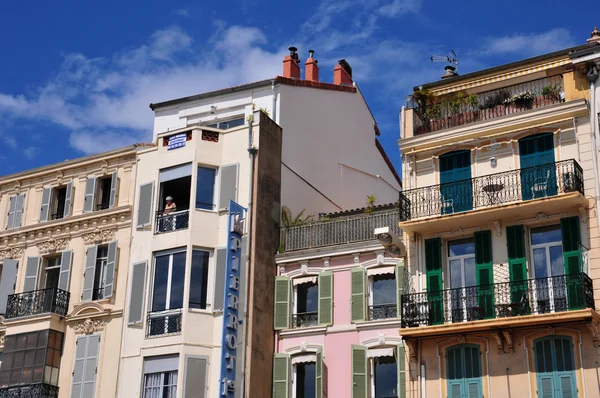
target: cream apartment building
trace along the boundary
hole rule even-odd
[[[0,397],[110,398],[115,396],[119,371],[119,356],[129,259],[132,211],[135,193],[136,153],[141,146],[135,145],[124,148],[0,177],[0,263],[1,267],[0,296],[2,362],[0,368]]]

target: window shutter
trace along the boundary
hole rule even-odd
[[[368,398],[368,381],[366,347],[358,345],[352,345],[351,348],[352,384],[352,398]]]
[[[18,261],[13,259],[5,259],[3,262],[1,274],[0,285],[0,314],[5,314],[6,312],[7,300],[9,295],[14,294],[17,273]]]
[[[579,225],[579,219],[576,215],[575,217],[568,217],[560,220],[561,224],[562,243],[564,263],[565,273],[567,275],[577,274],[582,272],[580,265],[579,258],[580,234]]]
[[[26,264],[26,272],[24,288],[23,292],[28,292],[37,290],[38,275],[39,273],[40,257],[28,257]]]
[[[113,241],[108,244],[107,264],[106,269],[106,273],[104,281],[104,292],[103,297],[108,298],[112,297],[114,289],[114,283],[115,271],[117,267],[118,253],[118,246],[117,241]]]
[[[333,317],[333,275],[331,271],[324,271],[319,274],[318,281],[318,323],[322,326],[328,326],[332,325]]]
[[[290,326],[290,280],[286,277],[276,276],[275,281],[275,304],[274,313],[274,329],[279,330],[288,329]]]
[[[72,256],[73,254],[71,250],[62,251],[61,258],[60,274],[59,277],[58,288],[65,291],[70,291],[70,276],[72,261]]]
[[[400,318],[402,313],[401,308],[401,299],[404,292],[404,283],[405,285],[404,276],[404,265],[403,263],[396,266],[396,276],[397,298],[397,317]]]
[[[184,390],[184,397],[197,398],[206,398],[208,361],[206,357],[186,356]]]
[[[430,307],[430,316],[432,324],[439,324],[444,322],[444,318],[442,290],[443,288],[441,262],[442,264],[442,259],[441,248],[442,244],[440,238],[434,238],[425,240],[425,263],[426,267],[427,295]]]
[[[323,365],[324,367],[323,360],[323,356],[322,351],[320,348],[316,353],[316,364],[315,369],[316,376],[315,385],[315,398],[323,398],[324,394]]]
[[[351,322],[363,321],[365,320],[366,304],[365,300],[366,298],[365,294],[366,280],[365,269],[361,267],[355,267],[351,269]]]
[[[215,275],[214,296],[214,300],[212,305],[213,311],[218,311],[223,310],[224,306],[224,301],[226,262],[227,248],[220,248],[216,250],[215,261]]]
[[[119,184],[118,173],[117,171],[114,171],[111,176],[111,187],[109,201],[109,208],[115,207],[117,205],[118,195],[118,188]]]
[[[13,228],[17,228],[21,227],[22,223],[23,213],[25,201],[25,194],[17,195],[16,202],[15,212],[14,215]]]
[[[539,374],[538,372],[537,376],[538,392],[537,396],[541,398],[554,398],[554,379],[552,374],[548,375],[549,374]]]
[[[66,194],[64,208],[64,217],[67,217],[71,215],[71,212],[73,200],[73,182],[68,182],[66,188]]]
[[[221,167],[220,172],[220,185],[219,206],[219,210],[227,210],[229,206],[229,200],[237,201],[238,179],[238,164],[233,164],[235,165],[230,165]]]
[[[448,397],[451,398],[463,398],[462,389],[462,380],[459,381],[451,380],[448,383]]]
[[[476,282],[478,286],[478,306],[483,309],[484,318],[491,318],[495,317],[493,274],[492,245],[491,236],[491,231],[485,230],[486,231],[475,232],[475,252],[476,274]]]
[[[72,375],[72,379],[71,398],[82,398],[83,388],[83,383],[86,355],[88,336],[79,336],[77,340],[74,366]]]
[[[81,300],[84,301],[88,301],[92,300],[93,291],[95,274],[95,269],[97,254],[98,245],[94,245],[92,246],[88,246],[86,250],[85,268],[83,286]]]
[[[13,228],[15,213],[16,206],[17,200],[17,196],[11,196],[9,199],[9,210],[7,218],[7,224],[6,229],[9,229]]]
[[[571,374],[558,374],[558,382],[560,390],[560,398],[573,398],[577,396],[576,392],[575,381],[572,372],[568,372]]]
[[[128,324],[137,324],[142,322],[143,318],[143,308],[145,292],[145,282],[147,267],[147,261],[133,263],[132,277],[129,302]]]
[[[154,193],[154,182],[150,182],[141,185],[139,190],[138,207],[137,222],[136,227],[139,228],[151,225],[152,221],[152,212]]]
[[[289,355],[280,353],[274,353],[273,372],[273,398],[289,398],[289,386],[290,364],[290,359]]]
[[[43,190],[41,208],[40,213],[40,217],[39,221],[44,222],[48,220],[50,204],[51,196],[51,192],[52,192],[51,188],[46,188]]]
[[[511,297],[512,303],[519,303],[528,290],[527,282],[515,283],[516,282],[527,280],[527,276],[526,253],[524,235],[524,229],[523,225],[515,225],[506,228],[509,272]]]
[[[96,177],[88,177],[86,181],[85,193],[84,206],[84,212],[90,212],[94,211],[95,196],[96,186]]]
[[[399,344],[396,349],[396,354],[397,352],[396,358],[398,374],[397,379],[398,377],[397,398],[406,398],[406,360],[405,345]]]
[[[97,368],[100,339],[100,335],[90,335],[88,336],[83,382],[83,394],[82,398],[93,398],[95,391],[96,374]]]

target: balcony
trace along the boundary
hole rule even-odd
[[[9,295],[8,297],[5,318],[10,319],[42,314],[53,313],[62,317],[66,316],[68,309],[70,294],[69,292],[56,288],[45,289]]]
[[[189,210],[184,210],[167,213],[161,210],[161,211],[156,212],[156,224],[155,234],[159,234],[164,233],[171,232],[179,230],[187,229],[189,224]]]
[[[147,315],[147,319],[146,323],[147,327],[146,332],[146,338],[170,335],[176,335],[181,333],[182,327],[182,309],[175,309],[173,310],[166,310],[158,312],[149,312]]]
[[[374,232],[375,228],[384,227],[388,226],[399,236],[401,236],[401,230],[397,227],[398,219],[398,215],[397,208],[383,211],[375,211],[369,213],[320,221],[311,222],[302,225],[285,228],[281,228],[281,235],[282,249],[285,252],[365,241],[375,239]]]
[[[585,309],[594,309],[593,282],[586,273],[582,272],[577,274],[565,275],[493,284],[419,293],[406,294],[401,296],[402,316],[401,328],[413,328],[487,320],[500,320],[532,315],[553,314]],[[551,323],[557,322],[556,318],[551,318]],[[468,327],[475,329],[474,324]]]
[[[0,389],[0,398],[58,398],[59,389],[58,387],[43,383],[37,384],[32,384],[13,387],[6,387]]]
[[[292,328],[303,328],[310,327],[318,325],[318,312],[308,312],[304,313],[299,313],[293,314]]]
[[[368,320],[379,320],[392,319],[397,317],[397,303],[389,304],[372,305],[368,307]]]
[[[524,112],[533,109],[537,109],[564,102],[563,78],[559,75],[543,78],[477,94],[455,96],[451,97],[437,96],[425,93],[416,93],[408,100],[408,108],[412,108],[413,112],[414,134],[415,136],[483,121],[490,120],[500,117]]]

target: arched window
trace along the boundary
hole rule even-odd
[[[446,351],[446,376],[448,384],[448,398],[478,398],[482,396],[482,383],[481,354],[479,345],[469,344],[462,344],[450,347]]]
[[[534,345],[535,367],[538,391],[537,396],[541,397],[556,398],[570,398],[576,396],[575,365],[573,351],[573,345],[571,337],[565,336],[550,336],[535,340]]]

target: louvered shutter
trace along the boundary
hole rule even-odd
[[[72,261],[72,256],[73,254],[71,250],[67,250],[62,252],[61,257],[60,275],[59,277],[58,288],[65,291],[70,291],[70,277]]]
[[[478,306],[483,310],[483,314],[486,319],[495,317],[494,291],[492,250],[491,231],[488,230],[484,231],[475,232],[474,236],[475,240],[475,252],[476,274],[476,278],[478,298]]]
[[[352,386],[352,398],[368,398],[368,381],[366,347],[358,345],[352,345],[351,348]]]
[[[405,345],[399,344],[396,349],[396,358],[398,374],[397,379],[398,379],[397,396],[399,398],[406,398],[406,358]]]
[[[324,271],[319,274],[318,281],[318,323],[322,326],[330,326],[333,322],[333,275],[331,271]]]
[[[448,383],[448,397],[451,398],[463,398],[462,387],[463,384],[462,381],[450,380]]]
[[[323,373],[324,375],[323,368],[324,364],[323,363],[323,356],[322,351],[320,348],[316,353],[316,361],[315,372],[316,376],[315,383],[315,398],[323,398],[324,394],[324,384]]]
[[[526,280],[527,276],[526,253],[524,235],[524,229],[523,225],[515,225],[506,228],[509,272],[511,297],[512,303],[519,303],[527,293],[528,289]]]
[[[66,194],[64,208],[63,214],[65,218],[71,215],[72,206],[73,200],[73,182],[68,182],[66,188]]]
[[[28,257],[26,264],[26,271],[24,288],[23,292],[28,292],[37,290],[38,277],[39,273],[40,257]]]
[[[289,386],[290,364],[290,358],[288,354],[274,353],[273,372],[273,398],[289,398]]]
[[[351,322],[363,321],[365,320],[366,304],[365,299],[366,277],[364,268],[360,267],[351,268]]]
[[[537,383],[538,391],[537,396],[540,398],[554,398],[554,378],[552,374],[548,375],[549,374],[537,374]]]
[[[442,261],[441,248],[442,243],[440,238],[431,239],[425,240],[425,257],[426,269],[427,291],[427,296],[430,308],[430,322],[433,324],[439,324],[444,322],[442,282],[442,269],[441,265]]]
[[[117,171],[114,171],[111,176],[111,184],[109,202],[109,208],[115,207],[117,205],[118,195],[118,188],[119,184],[118,173]]]
[[[561,219],[561,228],[563,255],[564,270],[566,277],[568,304],[570,310],[585,308],[585,301],[584,296],[581,291],[581,283],[579,275],[582,271],[580,256],[580,237],[579,218],[576,216]]]
[[[572,398],[577,397],[575,384],[575,380],[573,374],[558,374],[558,382],[560,394],[560,398]]]
[[[224,298],[226,271],[226,260],[227,248],[220,248],[216,250],[215,269],[214,301],[212,307],[214,311],[218,311],[223,310],[224,306]]]
[[[229,206],[229,200],[237,201],[238,179],[238,164],[234,164],[221,167],[220,172],[220,185],[219,206],[219,210],[227,210]]]
[[[15,212],[14,215],[13,228],[17,228],[21,227],[22,223],[23,214],[25,201],[25,194],[17,195],[16,202]]]
[[[206,357],[186,356],[185,371],[184,397],[189,398],[206,398],[207,382],[207,378],[208,362]]]
[[[88,177],[86,181],[85,191],[84,208],[84,212],[90,212],[94,211],[95,200],[96,184],[96,177]]]
[[[103,298],[108,298],[112,297],[114,290],[114,283],[115,271],[117,267],[118,253],[118,241],[113,241],[108,244],[108,247],[106,273],[104,281],[104,287]]]
[[[82,398],[83,388],[83,383],[85,366],[87,345],[88,340],[88,336],[78,336],[76,344],[76,349],[74,366],[72,376],[71,398]]]
[[[405,283],[404,278],[405,274],[404,269],[404,265],[403,263],[396,266],[396,287],[397,295],[396,293],[397,303],[397,307],[396,318],[400,318],[402,313],[401,306],[401,299],[404,292],[404,285]]]
[[[17,196],[11,196],[9,199],[9,209],[7,217],[7,222],[6,229],[10,229],[13,228],[15,213],[16,206],[17,200]]]
[[[44,222],[48,220],[49,213],[50,207],[51,195],[52,189],[50,188],[46,188],[43,190],[41,208],[40,213],[40,217],[39,221]]]
[[[144,302],[147,265],[147,261],[133,263],[132,278],[130,292],[129,305],[128,324],[137,324],[142,322],[143,318],[143,306]]]
[[[92,246],[88,246],[86,250],[85,268],[83,286],[81,299],[84,301],[88,301],[92,300],[94,284],[95,273],[95,269],[97,254],[98,245],[94,245]]]
[[[139,190],[138,207],[137,220],[136,227],[139,228],[151,225],[152,221],[152,212],[154,193],[154,182],[150,182],[141,185]]]
[[[82,398],[93,398],[95,393],[95,387],[98,359],[100,339],[100,335],[90,335],[88,337],[85,364],[83,383],[83,394]]]
[[[275,288],[274,329],[279,330],[288,329],[290,326],[290,282],[289,278],[277,276],[275,279]]]
[[[6,314],[7,300],[9,295],[14,294],[17,273],[18,261],[13,259],[4,259],[2,267],[0,282],[0,314]]]

